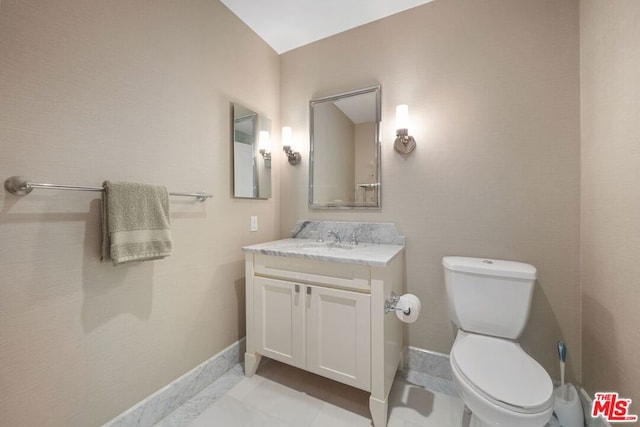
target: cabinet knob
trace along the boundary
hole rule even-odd
[[[307,286],[307,295],[311,295],[311,289],[313,289],[309,286]]]
[[[295,292],[298,293],[300,292],[300,286],[301,285],[297,284],[295,286]]]

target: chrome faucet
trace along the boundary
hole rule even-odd
[[[357,236],[356,238],[356,233],[355,229],[352,233],[350,244],[351,245],[358,245]]]
[[[341,243],[341,240],[340,235],[336,232],[332,230],[329,230],[328,233],[329,236],[333,236],[335,240],[334,239],[334,243]]]

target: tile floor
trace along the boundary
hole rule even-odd
[[[242,366],[238,365],[218,380],[157,424],[156,427],[209,427],[213,426],[236,427],[368,427],[372,425],[368,406],[368,393],[271,360],[263,361],[255,376],[248,378],[243,376]],[[464,404],[455,394],[450,383],[410,371],[399,375],[395,382],[390,395],[388,427],[459,427],[462,422]],[[430,385],[438,392],[427,389]]]

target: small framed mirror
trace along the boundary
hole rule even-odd
[[[267,199],[271,197],[271,159],[270,146],[271,120],[239,104],[231,104],[232,128],[233,180],[233,196],[237,198],[246,198]]]
[[[381,207],[380,149],[381,97],[381,85],[370,87],[316,99],[310,100],[310,155],[309,204],[311,208],[324,209],[376,209]]]

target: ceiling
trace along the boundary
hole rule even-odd
[[[335,106],[338,108],[355,124],[367,123],[376,121],[376,100],[377,92],[370,92],[368,93],[360,94],[357,96],[351,96],[342,98],[334,101]]]
[[[255,32],[279,54],[347,30],[420,5],[431,2],[433,0],[221,0],[225,5]]]

